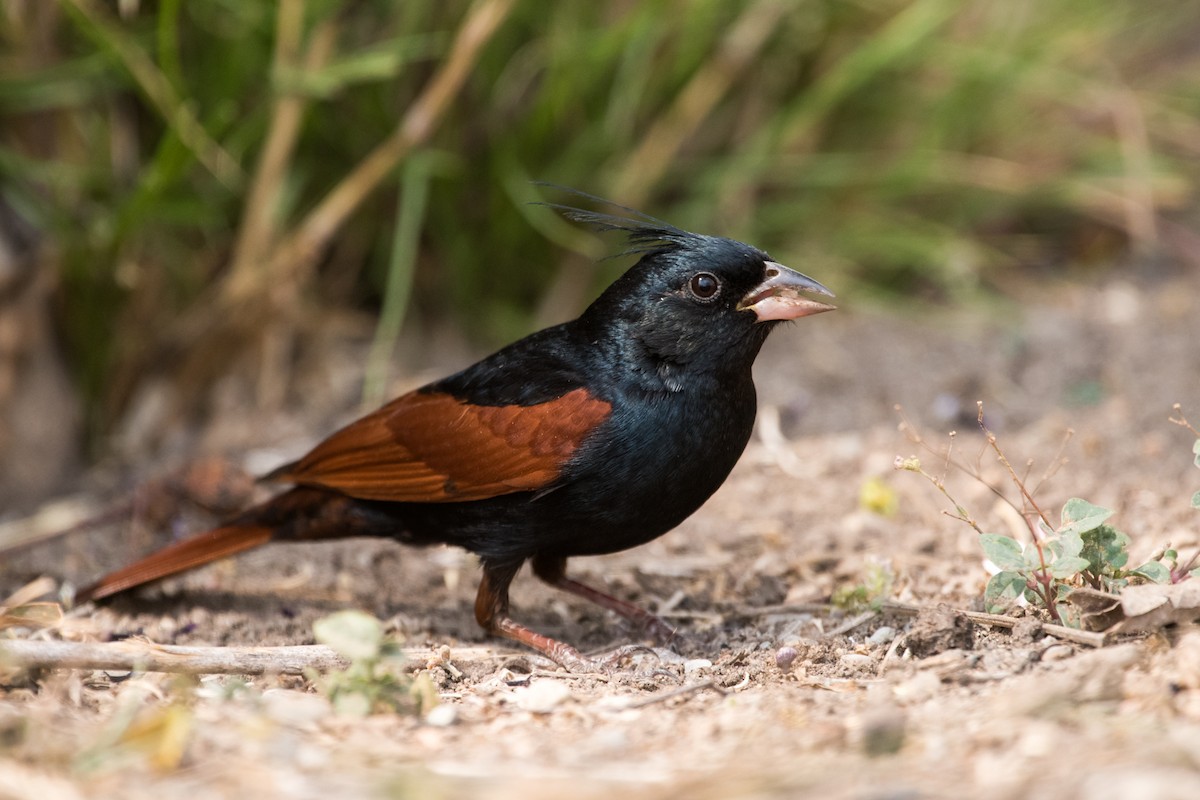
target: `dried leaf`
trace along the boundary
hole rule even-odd
[[[894,489],[878,477],[872,477],[863,483],[860,489],[859,500],[860,506],[866,510],[887,517],[895,516],[898,506],[898,495]]]
[[[117,740],[117,744],[143,753],[148,756],[152,765],[162,771],[174,771],[182,759],[193,725],[193,717],[190,709],[175,704],[160,708],[152,709],[140,715],[125,729]]]
[[[1121,592],[1121,606],[1126,619],[1117,626],[1117,630],[1124,633],[1154,631],[1172,623],[1189,622],[1200,618],[1200,581],[1185,581],[1177,584],[1147,584],[1128,587]]]
[[[42,628],[55,626],[61,623],[64,615],[60,604],[52,602],[34,602],[11,608],[0,607],[0,630],[12,627]]]
[[[1081,624],[1084,629],[1092,631],[1105,631],[1125,618],[1121,605],[1121,597],[1115,594],[1085,587],[1075,589],[1066,596],[1065,602],[1075,609],[1079,615]]]

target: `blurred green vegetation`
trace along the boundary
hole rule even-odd
[[[1200,17],[1186,0],[1108,3],[1091,0],[820,0],[544,2],[540,0],[281,0],[275,4],[227,0],[9,0],[0,10],[0,198],[39,233],[56,280],[56,315],[96,433],[111,423],[146,374],[164,365],[195,380],[211,379],[238,348],[258,348],[270,328],[300,329],[314,308],[380,308],[384,314],[375,359],[386,362],[406,311],[425,321],[453,315],[478,338],[494,344],[574,313],[621,265],[595,262],[606,247],[530,201],[564,198],[530,183],[541,179],[603,195],[692,229],[744,238],[853,297],[961,303],[1024,279],[1171,253],[1188,245],[1200,158]]]

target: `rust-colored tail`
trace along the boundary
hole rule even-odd
[[[380,528],[371,528],[369,518],[355,511],[355,501],[344,495],[315,488],[296,487],[244,512],[229,523],[165,548],[121,569],[114,571],[76,594],[77,601],[97,600],[154,580],[176,574],[263,545],[270,541],[307,541],[357,535],[385,535],[395,530],[396,522],[387,518]]]
[[[128,566],[110,573],[77,593],[76,598],[78,602],[97,600],[154,580],[172,575],[257,547],[270,541],[275,528],[263,525],[235,523],[205,532],[192,538],[167,547]]]

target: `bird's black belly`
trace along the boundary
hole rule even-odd
[[[752,390],[723,394],[733,400],[721,402],[709,397],[666,397],[663,406],[649,406],[618,415],[596,432],[596,437],[583,448],[559,487],[543,493],[521,492],[473,502],[430,504],[369,503],[375,512],[392,519],[396,537],[415,544],[447,543],[461,546],[491,561],[521,560],[536,555],[562,557],[611,553],[643,544],[671,530],[702,505],[723,482],[746,446],[753,426],[755,408]]]

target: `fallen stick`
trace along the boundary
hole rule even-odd
[[[1046,634],[1062,640],[1093,647],[1102,647],[1109,642],[1107,633],[1086,631],[1050,623],[1042,623],[1042,630]],[[1012,630],[1020,620],[1008,616],[958,609],[953,609],[955,613],[961,614],[976,623]],[[923,609],[918,606],[896,602],[885,602],[882,606],[882,610],[908,616],[916,616]]]
[[[835,609],[831,604],[811,603],[736,608],[727,613],[731,616],[745,618],[776,614],[801,613],[827,613]],[[1050,623],[1043,623],[1042,630],[1047,634],[1062,640],[1093,647],[1101,647],[1108,643],[1110,637],[1104,632],[1086,631]],[[961,614],[977,623],[1009,630],[1013,629],[1019,620],[1012,617],[960,609],[953,609],[955,613]],[[892,601],[883,602],[879,610],[905,616],[916,616],[924,609],[920,606]],[[853,618],[824,635],[829,636],[841,635],[870,620],[877,612],[866,612]]]
[[[184,646],[160,644],[138,639],[107,643],[0,639],[0,668],[11,667],[26,669],[74,669],[159,672],[187,674],[229,674],[252,675],[276,674],[301,675],[307,670],[325,672],[346,668],[351,663],[328,647],[321,645],[249,647]],[[436,652],[427,647],[401,648],[403,658],[414,665],[430,668],[441,663]],[[465,647],[452,652],[453,658],[472,660],[503,659],[512,657],[513,653],[497,652],[485,647]]]
[[[193,674],[231,674],[252,675],[275,674],[300,675],[309,669],[323,672],[347,667],[349,662],[324,645],[266,647],[205,647],[168,645],[132,640],[104,643],[27,640],[0,640],[0,665],[28,669],[65,669],[120,670]]]

